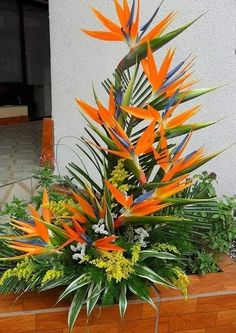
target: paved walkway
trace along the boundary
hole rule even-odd
[[[34,192],[36,185],[36,181],[32,179],[31,180],[32,170],[38,167],[41,150],[42,132],[42,121],[36,121],[10,126],[0,126],[0,209],[15,196],[28,201]]]
[[[9,126],[0,126],[0,185],[25,178],[32,174],[32,169],[39,167],[39,160],[41,147],[41,143],[42,121],[37,121],[35,122],[29,122],[27,123]]]

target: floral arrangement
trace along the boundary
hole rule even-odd
[[[84,146],[77,147],[93,165],[101,179],[100,184],[80,165],[71,162],[68,168],[73,178],[79,185],[71,184],[70,194],[52,200],[51,189],[44,190],[40,213],[33,206],[29,206],[29,217],[20,219],[13,218],[7,228],[9,234],[2,234],[1,239],[4,245],[1,255],[0,293],[20,292],[34,289],[44,291],[63,285],[64,289],[58,300],[73,296],[68,318],[68,323],[71,330],[82,307],[85,303],[89,317],[96,304],[108,304],[119,303],[120,313],[124,317],[127,306],[127,298],[132,294],[156,307],[149,293],[152,286],[157,289],[159,285],[171,288],[176,288],[187,294],[188,281],[180,253],[172,241],[175,237],[177,228],[190,229],[199,232],[206,223],[196,217],[199,207],[214,208],[213,199],[202,199],[201,195],[194,196],[194,180],[189,174],[218,154],[205,156],[205,151],[202,147],[190,153],[185,153],[187,146],[195,131],[208,126],[214,123],[185,123],[201,109],[198,105],[179,111],[179,108],[184,103],[214,89],[192,89],[196,81],[191,79],[193,60],[188,57],[180,63],[174,65],[175,50],[169,48],[162,62],[154,60],[154,53],[193,24],[196,20],[176,30],[166,33],[166,30],[177,14],[172,12],[151,28],[160,10],[160,4],[148,22],[140,27],[140,1],[133,1],[131,6],[124,0],[122,4],[117,0],[113,0],[118,19],[116,24],[93,7],[92,12],[107,30],[103,31],[82,30],[85,34],[104,41],[125,42],[129,48],[129,53],[124,57],[115,70],[113,79],[104,80],[103,85],[108,95],[108,102],[103,105],[93,88],[94,102],[93,106],[78,98],[77,103],[88,124],[86,129],[89,139],[82,138]]]

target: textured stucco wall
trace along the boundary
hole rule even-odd
[[[177,10],[179,15],[171,27],[175,28],[190,21],[204,12],[207,12],[205,16],[187,31],[169,44],[177,48],[176,63],[192,53],[197,56],[194,76],[201,81],[199,86],[211,86],[226,83],[230,83],[223,88],[198,100],[203,105],[202,110],[196,119],[209,120],[229,117],[213,127],[206,129],[194,134],[192,148],[205,144],[210,152],[218,150],[236,141],[236,57],[235,53],[236,45],[236,0],[166,0],[160,12],[161,16],[172,10]],[[103,79],[109,76],[122,56],[126,53],[126,46],[122,44],[113,44],[94,40],[80,33],[79,28],[95,29],[101,27],[87,7],[89,3],[106,13],[109,17],[114,18],[113,0],[49,0],[50,10],[50,17],[52,80],[52,112],[55,123],[55,136],[57,140],[66,136],[79,136],[85,133],[83,129],[85,123],[74,102],[74,97],[78,96],[88,101],[92,102],[91,82],[93,81],[102,99],[105,95],[99,84]],[[209,163],[206,168],[218,174],[219,188],[220,193],[231,194],[236,193],[236,145]],[[63,166],[72,160],[78,161],[78,157],[70,150],[78,141],[74,138],[67,138],[60,141],[64,146],[58,147],[59,155],[58,161],[61,173],[65,172]],[[159,0],[142,0],[142,17],[143,23],[152,13]]]

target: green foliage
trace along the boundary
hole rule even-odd
[[[211,227],[206,237],[206,241],[208,248],[217,253],[224,253],[228,251],[232,243],[235,238],[236,232],[236,223],[233,216],[233,212],[236,207],[236,197],[231,198],[225,197],[218,202],[219,206],[219,210],[218,214],[211,215],[212,222]]]
[[[213,273],[219,271],[219,269],[217,266],[216,259],[213,255],[212,253],[206,253],[203,249],[202,252],[196,252],[196,254],[191,261],[190,265],[192,273],[199,273],[203,275],[207,274],[208,273]]]
[[[33,170],[33,178],[37,180],[38,182],[37,189],[37,193],[32,197],[32,201],[38,210],[42,202],[42,198],[44,189],[49,189],[58,184],[62,186],[67,186],[72,183],[68,177],[63,177],[56,175],[53,169],[49,167],[45,166]],[[50,193],[50,199],[55,202],[57,202],[65,199],[64,195],[57,193],[56,192],[51,190]]]
[[[81,138],[78,149],[84,158],[77,154],[80,163],[69,163],[68,169],[73,179],[56,176],[51,168],[45,167],[35,170],[34,176],[39,182],[38,193],[32,200],[39,212],[30,206],[30,217],[25,215],[25,204],[17,199],[4,210],[14,217],[10,223],[1,228],[0,249],[0,292],[4,293],[34,290],[44,291],[60,286],[65,288],[58,299],[72,298],[68,319],[70,333],[83,305],[87,306],[87,316],[91,314],[96,304],[107,304],[118,302],[121,316],[125,314],[128,295],[133,294],[157,308],[150,294],[150,287],[160,285],[181,290],[186,297],[189,282],[186,273],[204,273],[217,271],[216,259],[219,253],[228,250],[236,232],[232,211],[236,205],[234,199],[225,198],[220,201],[216,198],[215,175],[205,172],[190,179],[190,173],[219,154],[217,153],[206,156],[203,148],[186,155],[185,150],[193,132],[211,125],[216,122],[190,124],[186,122],[200,110],[198,106],[176,114],[177,106],[214,90],[216,88],[192,89],[194,82],[189,80],[192,61],[187,58],[176,66],[172,64],[174,51],[168,51],[162,63],[156,65],[153,53],[191,26],[197,20],[164,35],[165,30],[174,16],[170,14],[143,39],[143,35],[156,15],[139,32],[138,23],[134,21],[135,0],[131,9],[124,8],[121,22],[129,22],[113,33],[114,25],[96,11],[96,15],[110,31],[104,33],[84,30],[88,34],[104,39],[123,40],[130,46],[130,53],[118,64],[112,79],[104,80],[103,85],[109,96],[108,107],[101,103],[93,86],[95,108],[78,98],[77,102],[87,121],[86,133],[89,139]],[[57,194],[52,187],[56,184],[70,186],[69,194]],[[100,178],[100,182],[87,170],[87,161],[93,164]],[[124,1],[124,7],[129,5]]]
[[[14,196],[12,202],[8,203],[5,204],[3,208],[0,212],[0,216],[8,215],[9,216],[13,218],[25,219],[29,218],[29,215],[27,213],[27,209],[28,203],[25,202],[25,201],[18,198]]]
[[[236,207],[236,201],[235,197],[232,198],[224,197],[221,199],[214,199],[211,204],[206,203],[189,205],[190,206],[174,208],[171,214],[180,214],[194,221],[188,225],[174,225],[171,231],[171,234],[167,235],[165,229],[159,231],[154,237],[158,237],[160,242],[169,238],[169,242],[177,248],[184,260],[182,267],[188,272],[204,274],[218,271],[217,265],[218,255],[221,253],[225,253],[229,250],[236,235],[236,223],[233,214]],[[186,191],[180,194],[182,198],[194,198],[207,199],[216,197],[216,177],[215,173],[209,173],[205,171],[200,174],[193,177],[195,181],[193,185]]]
[[[53,169],[48,167],[41,167],[37,169],[34,169],[33,172],[33,178],[35,178],[38,182],[38,187],[40,187],[43,189],[48,188],[55,184],[56,183],[60,183],[61,179],[62,178],[56,175],[55,174]]]

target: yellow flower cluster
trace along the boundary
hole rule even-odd
[[[124,184],[124,181],[128,178],[129,174],[125,169],[124,164],[125,159],[120,159],[118,162],[118,163],[113,170],[111,174],[111,179],[110,177],[109,182],[120,190],[120,191],[125,192],[129,191],[132,187],[132,186],[128,184]]]
[[[140,256],[141,246],[140,244],[135,244],[132,248],[132,256],[131,260],[133,264],[137,263],[138,261]]]
[[[6,270],[0,279],[0,285],[3,285],[8,279],[12,277],[16,277],[19,281],[21,280],[25,280],[26,282],[34,279],[35,266],[31,260],[27,258],[28,259],[26,259],[19,263],[14,268]]]
[[[64,272],[62,268],[58,269],[54,268],[49,270],[45,273],[45,274],[41,282],[41,286],[42,285],[52,280],[57,279],[58,279],[64,276]]]
[[[74,205],[74,201],[71,199],[64,199],[66,200],[61,200],[57,202],[54,201],[50,201],[48,204],[44,205],[44,207],[50,209],[53,214],[56,218],[58,217],[65,216],[69,215],[69,213],[65,206],[65,204],[72,205]]]
[[[121,252],[116,252],[100,251],[101,257],[90,261],[90,263],[101,269],[105,269],[106,274],[109,281],[113,279],[118,283],[119,282],[123,279],[128,279],[130,275],[134,272],[133,265],[138,261],[141,248],[140,249],[140,245],[135,245],[132,250],[132,258],[130,259],[125,258],[123,253]]]
[[[177,278],[173,280],[175,287],[182,291],[182,292],[186,299],[187,298],[188,290],[189,280],[187,276],[180,268],[176,267],[175,266],[172,270],[177,277]]]
[[[162,252],[169,251],[167,252],[172,252],[176,254],[180,254],[180,253],[176,247],[176,246],[166,243],[161,243],[156,245],[153,247],[153,251],[154,250]]]

